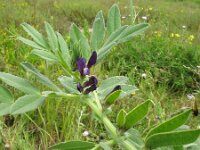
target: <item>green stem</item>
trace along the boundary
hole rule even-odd
[[[136,150],[136,148],[132,146],[132,144],[128,141],[119,140],[119,136],[118,136],[116,128],[108,118],[105,114],[103,114],[101,110],[99,110],[98,106],[90,99],[86,99],[85,101],[86,103],[94,112],[100,119],[104,125],[106,129],[110,134],[114,141],[118,142],[116,143],[121,143],[123,147],[127,150]]]

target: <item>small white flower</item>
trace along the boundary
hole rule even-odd
[[[147,16],[143,16],[141,17],[143,20],[147,20]]]
[[[6,149],[10,148],[10,144],[6,143],[5,146],[5,148],[8,148]]]
[[[196,97],[192,94],[187,94],[188,101],[189,100],[194,100],[195,98]]]
[[[123,16],[120,18],[125,19],[126,19],[126,16]]]
[[[146,73],[142,73],[141,76],[142,78],[146,78],[147,76],[147,74]]]
[[[127,9],[129,7],[125,6],[124,5],[124,9]]]
[[[186,29],[186,26],[184,25],[181,27],[184,29]]]
[[[200,128],[200,123],[198,126],[199,130]]]
[[[85,131],[81,134],[85,137],[89,136],[89,132],[87,131]]]

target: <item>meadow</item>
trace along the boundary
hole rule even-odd
[[[108,115],[113,121],[116,113],[120,108],[125,108],[129,110],[137,104],[149,99],[153,101],[155,105],[146,118],[135,127],[142,132],[153,124],[161,122],[174,115],[180,109],[192,106],[195,99],[199,104],[200,92],[200,0],[134,0],[134,5],[137,15],[135,23],[147,22],[151,25],[143,34],[124,44],[121,44],[114,48],[102,63],[97,65],[92,71],[102,79],[115,75],[129,77],[130,83],[137,86],[140,89],[127,98],[117,101],[115,107],[108,107],[112,112]],[[18,35],[27,37],[20,24],[26,22],[33,26],[44,34],[44,21],[48,22],[68,40],[69,38],[68,32],[72,22],[76,23],[87,37],[91,37],[90,30],[96,14],[99,10],[103,10],[104,16],[107,16],[108,11],[112,4],[117,3],[121,11],[122,24],[132,24],[130,13],[129,0],[21,0],[1,0],[0,7],[0,71],[7,72],[27,78],[38,85],[42,90],[42,87],[31,74],[25,72],[19,63],[24,61],[28,61],[34,64],[46,75],[53,81],[57,82],[57,77],[65,73],[52,63],[48,63],[31,54],[31,48],[25,45],[17,39]],[[81,139],[96,142],[98,142],[107,137],[102,125],[92,117],[90,109],[74,101],[64,101],[60,98],[52,97],[36,110],[20,115],[12,116],[8,115],[0,118],[0,149],[21,150],[46,150],[50,145],[67,140],[76,140]],[[189,125],[193,128],[200,128],[200,116],[190,118]],[[23,95],[14,88],[8,87],[16,97]],[[89,136],[83,136],[84,131],[89,131]],[[2,81],[1,84],[7,86]]]

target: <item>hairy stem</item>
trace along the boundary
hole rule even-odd
[[[125,148],[123,149],[130,150],[136,150],[136,148],[132,146],[132,144],[128,141],[120,140],[120,136],[118,135],[116,127],[115,127],[105,114],[102,113],[102,109],[101,111],[98,106],[90,99],[86,99],[85,101],[86,103],[93,111],[100,119],[104,125],[106,129],[110,134],[111,138],[116,142],[123,146]]]

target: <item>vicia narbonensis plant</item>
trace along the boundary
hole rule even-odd
[[[48,96],[54,95],[62,97],[67,100],[71,99],[86,105],[90,108],[104,126],[108,134],[108,141],[97,143],[98,144],[85,141],[72,141],[60,143],[50,147],[49,149],[71,150],[102,149],[108,150],[113,149],[135,150],[150,149],[175,149],[184,149],[195,148],[195,142],[200,133],[200,129],[192,130],[180,128],[188,119],[191,113],[191,109],[186,110],[168,120],[145,131],[142,135],[133,127],[146,116],[149,110],[149,106],[153,104],[151,100],[147,100],[128,112],[123,109],[119,110],[119,112],[116,116],[116,122],[112,123],[105,113],[105,107],[109,105],[114,104],[116,100],[126,96],[137,90],[135,86],[127,84],[129,78],[122,76],[117,76],[108,78],[102,81],[98,81],[98,76],[91,74],[91,68],[105,58],[110,52],[114,46],[132,40],[133,37],[143,32],[149,26],[146,22],[134,25],[121,25],[121,21],[120,12],[118,7],[115,3],[109,10],[107,21],[107,26],[106,28],[102,11],[98,12],[93,24],[93,30],[89,41],[74,23],[72,25],[69,34],[70,38],[70,42],[66,42],[62,35],[54,30],[48,23],[44,23],[47,34],[47,39],[40,33],[30,25],[25,23],[22,24],[23,29],[33,38],[31,40],[21,37],[17,38],[33,48],[32,53],[46,60],[59,65],[66,74],[58,78],[62,86],[55,85],[52,81],[42,74],[31,64],[27,62],[21,63],[22,67],[27,71],[33,74],[37,77],[38,81],[45,85],[49,89],[46,91],[42,91],[33,85],[28,81],[24,79],[8,73],[0,72],[0,79],[7,84],[25,93],[25,95],[14,100],[14,97],[9,90],[2,86],[0,88],[0,115],[4,115],[9,114],[13,115],[20,114],[36,109],[43,103]],[[189,145],[186,144],[193,143]]]

